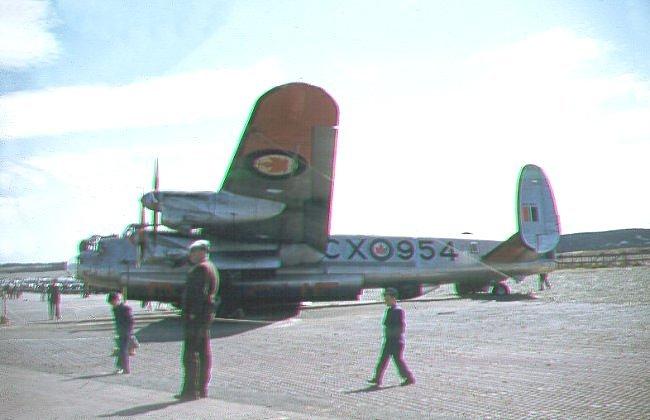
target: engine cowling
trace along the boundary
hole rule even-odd
[[[144,195],[141,200],[145,207],[161,213],[161,223],[170,228],[185,231],[198,227],[206,227],[231,226],[235,224],[267,220],[282,213],[286,207],[284,203],[258,198],[242,196],[225,191],[216,192],[187,192],[153,191]]]

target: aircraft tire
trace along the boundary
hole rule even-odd
[[[505,296],[509,295],[511,291],[509,286],[506,284],[501,282],[494,285],[492,290],[492,294],[496,296]]]

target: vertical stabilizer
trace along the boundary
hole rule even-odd
[[[520,238],[524,245],[538,253],[544,253],[554,250],[560,240],[560,229],[559,220],[553,195],[550,185],[543,171],[540,167],[530,164],[523,167],[520,174],[518,189],[518,224]]]

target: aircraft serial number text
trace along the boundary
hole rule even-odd
[[[369,238],[343,239],[329,238],[328,247],[326,257],[331,260],[342,259],[351,260],[355,259],[368,260],[370,259],[383,262],[395,257],[403,261],[407,261],[417,257],[423,260],[431,260],[435,258],[448,258],[453,262],[459,255],[454,245],[453,241],[447,241],[441,249],[437,252],[434,246],[434,241],[426,239],[414,241],[406,240],[402,240],[395,242],[382,238],[369,239]]]

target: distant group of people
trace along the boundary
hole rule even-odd
[[[21,298],[23,292],[21,288],[19,286],[10,284],[6,284],[2,289],[2,295],[7,297],[9,299],[17,299]]]

